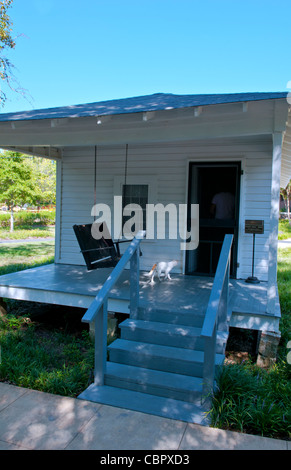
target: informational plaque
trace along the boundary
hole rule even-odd
[[[245,220],[245,233],[252,234],[253,234],[253,247],[252,268],[252,276],[249,276],[246,280],[247,283],[255,283],[255,284],[260,282],[257,277],[254,276],[254,272],[255,252],[255,235],[260,234],[264,234],[264,221],[262,220]]]
[[[245,220],[245,233],[254,234],[264,234],[264,221],[262,220]]]

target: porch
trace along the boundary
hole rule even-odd
[[[52,264],[0,276],[0,297],[84,308],[88,308],[112,272],[112,268],[107,268],[89,271],[83,266],[64,264]],[[171,274],[172,281],[161,281],[155,280],[155,284],[151,285],[145,272],[140,271],[140,305],[158,308],[165,308],[183,313],[204,314],[207,307],[213,283],[214,277],[192,276],[177,274]],[[276,294],[276,308],[272,314],[266,313],[267,297],[267,282],[260,282],[260,284],[250,284],[242,280],[230,279],[229,292],[229,309],[232,314],[229,326],[266,331],[279,332],[280,310],[278,292]],[[124,270],[111,292],[108,299],[108,307],[109,311],[129,314],[130,284],[130,269]]]

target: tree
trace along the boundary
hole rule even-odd
[[[31,166],[34,178],[39,189],[39,193],[35,202],[35,204],[39,206],[43,205],[54,204],[56,203],[56,163],[55,161],[40,157],[33,157],[28,161]]]
[[[15,79],[12,71],[13,67],[10,61],[5,55],[9,49],[15,49],[15,43],[13,39],[11,34],[12,30],[12,23],[8,15],[7,11],[12,5],[13,0],[2,0],[0,3],[0,76],[1,80],[5,82],[12,89],[12,83]],[[6,100],[6,96],[1,87],[0,96],[0,101],[3,107]]]
[[[289,223],[291,223],[290,216],[290,207],[291,189],[291,179],[285,188],[280,188],[280,192],[284,200],[285,206],[287,211],[287,215],[289,220]]]
[[[10,224],[10,231],[14,231],[14,210],[16,206],[22,206],[26,203],[34,204],[40,191],[33,174],[31,166],[27,163],[25,158],[19,153],[7,151],[0,156],[0,202],[5,203],[8,207],[11,213]]]
[[[12,35],[12,28],[13,24],[8,14],[8,10],[12,7],[13,0],[0,0],[0,79],[3,85],[7,85],[12,91],[19,93],[26,99],[30,102],[31,98],[27,92],[27,90],[24,90],[19,84],[13,72],[14,66],[9,59],[7,55],[10,50],[15,48],[16,44],[14,39]],[[0,105],[3,107],[6,101],[7,97],[1,86],[0,89]]]

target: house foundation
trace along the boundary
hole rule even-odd
[[[0,297],[0,316],[2,315],[6,315],[7,313],[7,306],[3,298]]]
[[[107,325],[107,343],[109,344],[116,339],[116,338],[118,334],[118,320],[114,312],[108,312]],[[89,328],[89,333],[92,340],[95,336],[95,330],[94,323],[90,323]]]
[[[276,362],[277,356],[277,351],[281,336],[280,332],[262,331],[258,339],[258,346],[257,365],[263,368],[267,368],[271,366]]]

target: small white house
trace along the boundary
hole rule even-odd
[[[73,230],[74,224],[88,224],[94,221],[92,209],[97,203],[108,206],[112,214],[123,207],[114,207],[115,197],[123,195],[124,186],[130,191],[127,202],[139,202],[143,209],[149,204],[160,204],[164,207],[199,204],[199,244],[194,250],[181,250],[181,240],[166,233],[165,239],[146,239],[141,243],[140,271],[149,271],[156,262],[175,260],[179,261],[172,273],[190,283],[200,282],[201,289],[214,277],[224,234],[233,234],[230,271],[231,287],[240,289],[233,296],[231,325],[264,330],[277,333],[280,315],[276,282],[277,260],[277,245],[280,186],[285,187],[291,176],[291,113],[285,93],[249,93],[210,95],[184,95],[158,94],[80,105],[7,114],[0,114],[0,147],[57,160],[57,205],[55,263],[53,272],[46,267],[0,277],[0,296],[88,307],[104,281],[96,281],[97,272],[86,273],[85,263]],[[222,191],[232,193],[234,198],[233,215],[227,220],[214,218],[210,211],[213,195]],[[128,311],[128,301],[117,293],[109,306],[110,310]],[[185,219],[185,230],[192,223],[189,209]],[[261,283],[249,284],[244,281],[250,277],[256,277]],[[177,301],[182,302],[183,295],[177,295],[170,303]],[[70,285],[66,284],[65,272],[70,273]],[[112,235],[116,232],[113,222],[110,228]],[[156,296],[151,289],[149,296]],[[143,227],[147,231],[146,218]],[[245,294],[249,288],[248,301]],[[166,297],[163,292],[160,302]]]

